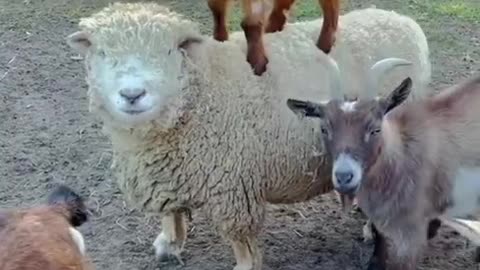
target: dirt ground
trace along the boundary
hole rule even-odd
[[[85,234],[88,251],[98,269],[167,269],[202,270],[231,269],[234,263],[230,247],[218,237],[201,214],[195,214],[184,256],[187,265],[182,267],[173,263],[160,263],[155,261],[151,244],[160,230],[158,218],[145,216],[128,208],[125,204],[110,172],[111,152],[108,141],[102,134],[99,125],[88,112],[83,66],[64,42],[66,36],[76,30],[78,19],[105,5],[108,0],[0,0],[0,207],[26,206],[42,201],[56,183],[66,183],[88,198],[93,214],[91,221],[80,229]],[[352,270],[363,269],[373,247],[361,240],[361,227],[364,221],[358,214],[344,214],[339,211],[339,206],[333,196],[323,196],[309,203],[296,206],[299,211],[272,210],[263,235],[265,269],[291,270],[296,269]],[[343,3],[344,10],[376,4],[380,8],[393,9],[416,17],[429,38],[433,68],[433,88],[438,89],[480,71],[480,21],[474,11],[480,11],[479,0],[466,0],[467,6],[440,6],[449,0],[420,1],[416,0],[350,0]],[[421,269],[480,269],[472,261],[473,248],[455,233],[442,227],[441,234],[431,242],[429,250],[422,262]],[[201,22],[206,33],[211,27],[211,19],[204,0],[177,0],[168,2],[174,8]],[[317,7],[301,3],[295,14],[301,19],[318,16]]]

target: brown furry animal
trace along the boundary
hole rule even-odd
[[[265,72],[268,61],[265,52],[263,42],[263,32],[269,33],[283,30],[284,26],[287,21],[287,14],[296,0],[242,0],[244,17],[240,25],[244,31],[248,44],[247,59],[254,71],[255,75],[261,75]],[[321,32],[317,41],[317,47],[324,52],[328,54],[332,48],[335,42],[335,36],[337,29],[340,6],[340,0],[318,0],[324,16]],[[208,0],[208,4],[213,16],[214,22],[214,31],[213,35],[216,40],[221,41],[228,40],[228,32],[226,23],[227,19],[227,12],[231,0]],[[270,13],[269,5],[273,6]]]
[[[0,270],[93,270],[93,267],[86,257],[83,237],[79,231],[74,228],[79,226],[87,221],[87,211],[82,198],[67,187],[61,185],[48,197],[48,204],[27,209],[4,211],[0,213]]]
[[[456,229],[465,236],[470,238],[475,237],[474,242],[478,243],[478,234],[473,236],[468,230],[462,230],[469,224],[458,219],[466,218],[480,211],[480,74],[428,98],[411,102],[404,102],[410,94],[412,84],[410,78],[406,79],[385,98],[354,100],[331,100],[323,104],[290,99],[287,103],[290,109],[299,114],[322,119],[321,128],[328,156],[333,160],[332,178],[335,189],[340,193],[357,196],[359,206],[372,221],[377,231],[375,254],[368,269],[409,270],[415,269],[427,241],[427,231],[430,238],[440,225],[435,219],[439,219]]]

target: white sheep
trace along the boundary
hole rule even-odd
[[[270,62],[268,70],[260,77],[254,75],[245,59],[246,43],[241,32],[236,33],[230,40],[222,43],[201,35],[197,25],[164,7],[153,3],[116,3],[80,22],[81,31],[71,34],[67,42],[85,56],[91,111],[103,120],[105,133],[111,138],[114,151],[112,168],[116,174],[118,183],[128,202],[146,212],[162,214],[162,231],[154,242],[157,256],[173,255],[179,258],[187,235],[186,212],[202,207],[222,236],[231,242],[236,260],[235,270],[261,269],[262,253],[257,246],[257,236],[264,222],[266,203],[292,203],[305,201],[332,190],[330,175],[331,163],[322,153],[322,142],[317,140],[320,131],[313,121],[301,121],[284,107],[290,96],[320,100],[337,95],[340,91],[329,93],[330,85],[338,89],[344,84],[354,86],[351,95],[358,95],[379,76],[394,66],[407,65],[406,61],[393,58],[379,63],[369,74],[369,66],[387,56],[408,59],[412,64],[407,68],[400,68],[388,75],[385,84],[388,90],[406,76],[410,76],[418,86],[416,94],[423,94],[430,79],[430,67],[427,41],[421,29],[413,20],[393,12],[373,9],[352,12],[340,18],[337,44],[332,53],[349,79],[341,81],[338,68],[334,61],[314,46],[320,30],[319,20],[287,25],[284,31],[265,35],[265,44]]]

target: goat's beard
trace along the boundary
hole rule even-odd
[[[339,193],[336,190],[335,192],[341,204],[342,210],[346,212],[350,211],[357,205],[357,201],[355,196],[353,195],[347,195]]]

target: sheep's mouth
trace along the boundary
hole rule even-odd
[[[122,112],[123,112],[130,115],[138,115],[143,113],[147,111],[145,110],[122,110]]]

